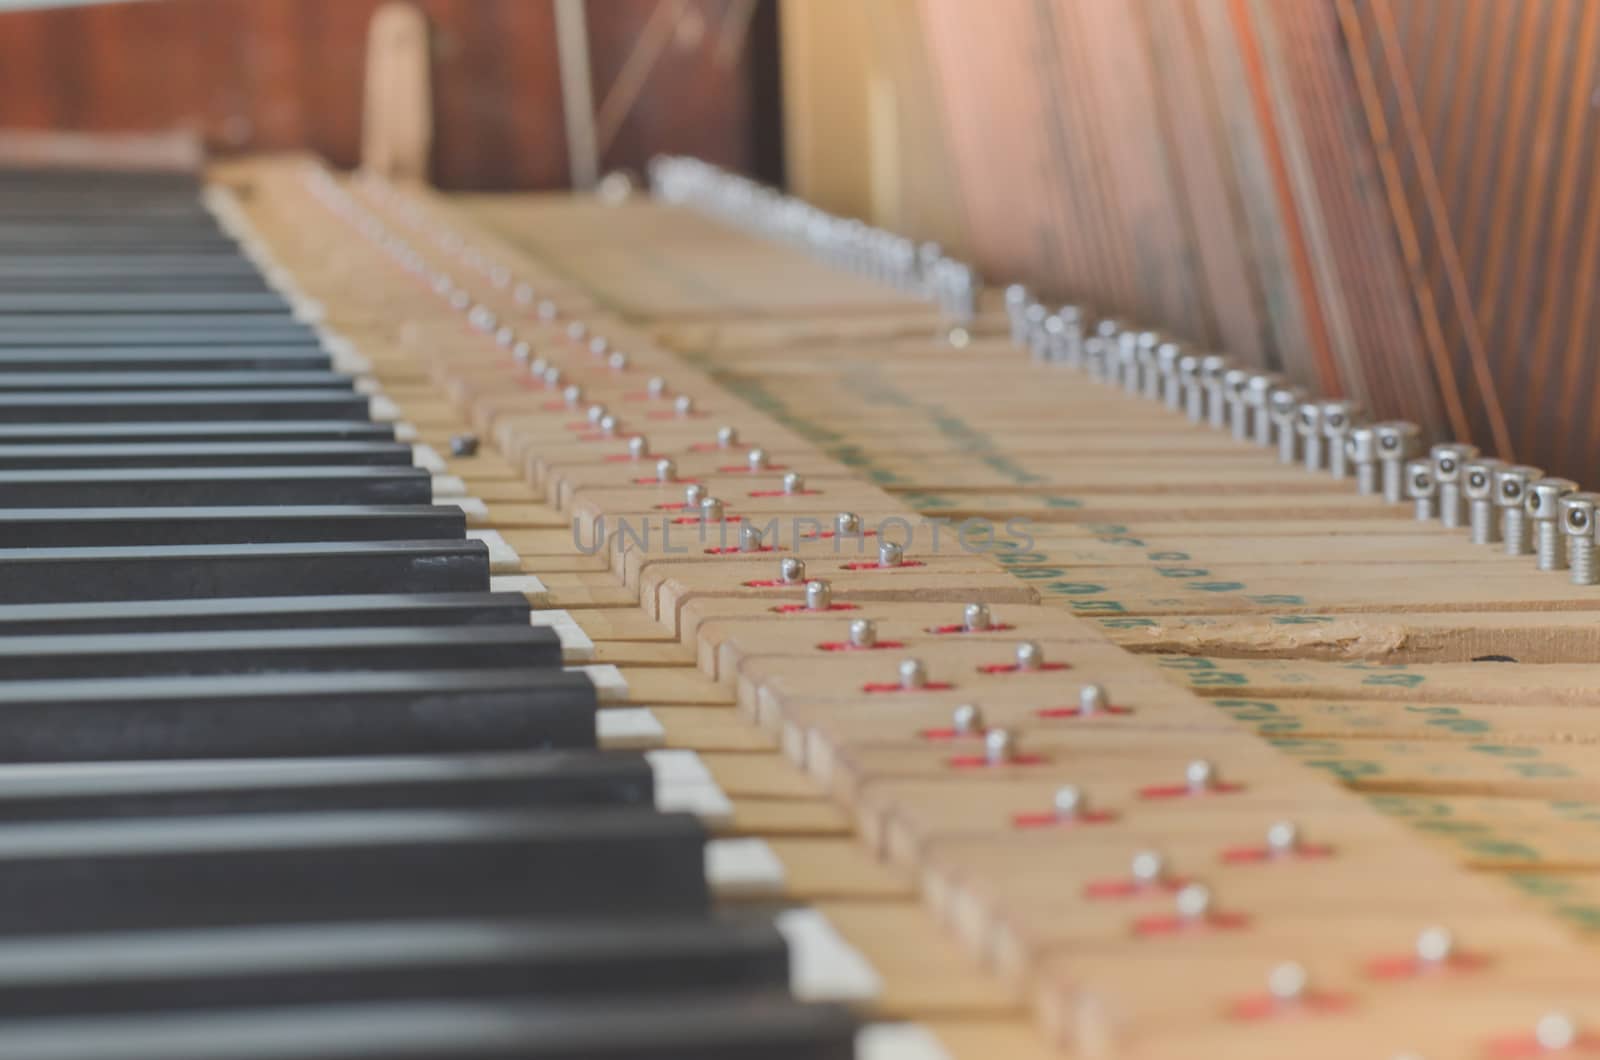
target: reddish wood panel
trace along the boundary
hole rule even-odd
[[[354,165],[359,149],[360,100],[367,23],[382,0],[157,0],[153,2],[0,14],[0,126],[96,132],[182,128],[197,133],[214,153],[311,148],[341,166]],[[608,98],[622,69],[643,70],[601,164],[638,166],[658,151],[690,152],[772,176],[776,96],[771,84],[776,51],[770,0],[610,0],[587,5],[596,102]],[[567,165],[552,0],[416,0],[433,25],[434,178],[446,188],[551,188],[566,183]],[[667,23],[666,44],[655,61],[641,66],[637,49],[648,26]]]

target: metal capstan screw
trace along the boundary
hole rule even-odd
[[[674,400],[674,412],[677,417],[686,417],[692,415],[695,409],[693,398],[687,394],[680,394]]]
[[[1437,511],[1437,484],[1432,460],[1418,459],[1407,462],[1405,466],[1405,477],[1408,495],[1414,500],[1415,517],[1419,522],[1434,519]]]
[[[1109,703],[1109,698],[1104,686],[1096,683],[1090,683],[1081,687],[1079,693],[1079,716],[1091,716],[1099,713],[1105,709]]]
[[[1166,860],[1163,855],[1156,851],[1146,850],[1135,854],[1132,859],[1130,869],[1130,876],[1137,885],[1144,887],[1152,886],[1164,882],[1168,876],[1169,870]]]
[[[1600,499],[1600,494],[1592,492],[1576,492],[1565,496],[1560,501],[1561,523],[1566,539],[1567,558],[1571,584],[1583,586],[1597,584],[1595,527],[1596,506]]]
[[[892,568],[902,566],[904,562],[904,553],[903,546],[894,542],[882,542],[879,549],[878,567],[883,568]]]
[[[1268,977],[1268,992],[1274,1000],[1282,1004],[1290,1004],[1304,999],[1309,983],[1309,975],[1303,966],[1295,962],[1286,962],[1273,967]]]
[[[699,507],[701,521],[709,523],[723,521],[725,512],[723,503],[717,498],[710,496],[705,496],[700,500]]]
[[[698,511],[706,495],[704,486],[697,483],[690,483],[685,488],[684,511]]]
[[[1514,556],[1527,555],[1533,552],[1528,518],[1525,506],[1529,488],[1543,476],[1541,469],[1520,465],[1500,469],[1495,474],[1495,501],[1502,514],[1502,536],[1505,554]]]
[[[1182,348],[1178,343],[1168,341],[1161,344],[1156,350],[1157,368],[1161,378],[1161,396],[1165,407],[1174,412],[1180,411],[1182,406],[1182,383],[1177,364],[1182,356]]]
[[[1332,401],[1323,403],[1321,407],[1322,428],[1327,447],[1328,470],[1333,477],[1341,479],[1346,475],[1348,458],[1346,442],[1359,414],[1358,405],[1348,401]]]
[[[841,512],[835,516],[835,535],[839,538],[858,535],[862,532],[862,522],[859,515],[849,512]]]
[[[1207,421],[1212,428],[1222,429],[1226,424],[1226,405],[1223,377],[1231,366],[1230,359],[1217,353],[1201,357],[1200,366],[1200,378],[1206,397],[1206,413]]]
[[[1296,424],[1296,428],[1302,440],[1303,463],[1307,470],[1321,470],[1323,463],[1324,435],[1323,422],[1323,409],[1320,403],[1307,401],[1300,404]]]
[[[654,376],[647,382],[647,394],[650,399],[654,400],[658,400],[666,394],[668,387],[667,381],[662,376]]]
[[[800,584],[806,582],[806,566],[802,559],[795,557],[787,557],[780,561],[779,570],[779,580],[784,584],[789,585]]]
[[[1479,457],[1479,450],[1474,446],[1455,443],[1434,445],[1430,452],[1438,485],[1440,519],[1444,526],[1451,528],[1459,528],[1465,523],[1465,508],[1461,488],[1461,475],[1464,464]]]
[[[1379,484],[1378,474],[1379,470],[1376,433],[1374,427],[1360,426],[1352,429],[1345,440],[1344,450],[1347,460],[1354,466],[1358,494],[1372,495],[1378,492]]]
[[[641,460],[649,455],[649,446],[648,439],[642,435],[633,435],[627,441],[628,456],[633,460]]]
[[[541,372],[541,378],[546,388],[553,389],[560,385],[563,377],[559,367],[553,365],[549,365]]]
[[[1526,510],[1532,522],[1537,570],[1552,571],[1566,569],[1567,565],[1561,525],[1561,498],[1577,490],[1577,484],[1571,480],[1553,477],[1545,477],[1531,484],[1527,491]]]
[[[721,426],[716,433],[716,444],[718,448],[723,449],[732,448],[738,444],[738,433],[736,428],[732,426]]]
[[[1270,406],[1272,393],[1283,384],[1283,377],[1275,373],[1259,373],[1251,376],[1245,390],[1245,402],[1251,422],[1251,433],[1257,445],[1264,447],[1271,447],[1273,423]]]
[[[1182,407],[1188,419],[1193,422],[1200,423],[1204,415],[1204,392],[1200,374],[1200,357],[1193,354],[1185,354],[1178,357],[1177,370],[1182,399]]]
[[[562,398],[565,404],[570,408],[576,409],[583,402],[583,392],[581,387],[576,384],[570,384],[563,389]]]
[[[806,597],[806,609],[813,611],[828,611],[832,606],[832,597],[831,586],[827,581],[819,579],[807,582],[805,587]]]
[[[1044,665],[1043,648],[1035,641],[1023,641],[1015,648],[1015,668],[1020,671],[1033,671],[1038,670]]]
[[[1547,1051],[1555,1052],[1568,1050],[1578,1041],[1579,1033],[1577,1022],[1570,1016],[1560,1012],[1552,1012],[1540,1018],[1534,1029],[1534,1038],[1540,1048]]]
[[[1226,407],[1227,418],[1232,437],[1241,442],[1249,439],[1249,413],[1246,391],[1253,373],[1242,368],[1232,368],[1223,373],[1222,382],[1222,392]]]
[[[1141,379],[1142,396],[1150,400],[1158,400],[1162,397],[1163,387],[1163,380],[1160,369],[1160,350],[1163,344],[1157,332],[1145,332],[1140,334],[1136,352],[1136,360]]]
[[[614,372],[621,372],[626,370],[629,362],[626,354],[620,351],[614,351],[607,358],[607,363],[608,369]]]
[[[907,690],[922,689],[927,683],[927,674],[925,666],[919,659],[909,658],[900,662],[898,666],[898,681],[901,688]]]
[[[1213,900],[1210,889],[1201,884],[1190,884],[1183,887],[1178,893],[1175,899],[1176,910],[1180,918],[1186,921],[1201,921],[1209,918],[1213,908]]]
[[[1106,377],[1106,357],[1107,341],[1098,335],[1094,335],[1084,339],[1084,369],[1090,379],[1099,382],[1104,381]]]
[[[1426,965],[1438,967],[1447,963],[1454,955],[1456,949],[1454,937],[1448,929],[1441,927],[1429,927],[1420,932],[1414,945],[1414,951],[1419,962]]]
[[[1004,290],[1005,308],[1009,323],[1011,343],[1020,347],[1025,345],[1027,335],[1025,313],[1031,297],[1026,287],[1020,284],[1011,284]]]
[[[754,473],[758,473],[768,468],[769,460],[766,450],[756,447],[749,450],[747,454],[747,465],[749,470]]]
[[[674,460],[667,458],[660,458],[656,464],[656,478],[659,483],[671,483],[677,481],[677,466]]]
[[[602,434],[608,437],[616,437],[620,425],[618,418],[613,414],[608,413],[601,417],[598,425]]]
[[[852,647],[863,649],[874,647],[877,643],[877,626],[873,620],[866,618],[852,620],[849,626],[848,635],[848,641]]]
[[[1303,388],[1292,386],[1275,388],[1269,396],[1269,413],[1276,435],[1280,463],[1291,464],[1297,461],[1299,451],[1298,442],[1298,419],[1300,406],[1305,397]]]
[[[1292,821],[1279,821],[1269,827],[1266,838],[1267,849],[1273,857],[1291,856],[1299,850],[1301,843],[1300,829]]]
[[[602,420],[608,415],[608,411],[603,404],[596,403],[590,405],[586,411],[586,419],[590,424],[598,427]]]
[[[1378,459],[1380,463],[1382,493],[1386,502],[1393,504],[1400,504],[1408,494],[1405,465],[1414,455],[1420,430],[1416,425],[1403,421],[1393,421],[1374,426]]]
[[[1208,792],[1216,788],[1220,780],[1217,768],[1209,760],[1197,759],[1188,763],[1185,769],[1185,785],[1191,793],[1200,794]]]
[[[1089,809],[1089,800],[1087,794],[1076,785],[1067,784],[1058,788],[1052,798],[1052,809],[1057,820],[1065,822],[1075,820]]]
[[[977,602],[965,606],[963,614],[963,629],[968,632],[976,632],[989,630],[992,626],[992,617],[990,609],[985,603]]]
[[[1466,462],[1461,471],[1461,490],[1466,499],[1470,541],[1475,544],[1493,544],[1500,540],[1495,493],[1497,472],[1506,466],[1503,461],[1491,458],[1480,458]]]
[[[782,484],[783,492],[787,495],[795,495],[804,494],[806,487],[804,477],[797,472],[788,472],[783,475]]]
[[[976,704],[965,704],[955,708],[952,717],[952,729],[955,734],[962,736],[971,736],[981,734],[986,728],[982,711]]]
[[[985,750],[985,759],[988,765],[993,766],[1007,765],[1015,761],[1017,753],[1017,736],[1012,731],[1002,728],[993,728],[986,731],[984,736]]]

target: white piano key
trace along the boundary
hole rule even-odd
[[[924,1026],[906,1023],[867,1024],[857,1035],[857,1060],[951,1060],[950,1055],[933,1033]]]
[[[548,602],[548,591],[540,579],[532,575],[490,575],[490,592],[520,592],[529,599],[531,605],[537,608],[545,606]]]
[[[419,436],[416,427],[408,422],[400,421],[394,423],[394,435],[396,440],[402,442],[415,442]]]
[[[662,748],[665,741],[665,732],[660,722],[649,708],[612,708],[597,712],[597,732],[601,747],[610,750],[646,750]]]
[[[382,394],[381,382],[373,378],[367,377],[354,380],[353,388],[357,393],[369,396]]]
[[[708,842],[705,849],[706,875],[708,882],[719,897],[737,899],[773,898],[783,895],[786,879],[783,866],[769,845],[763,840],[751,838],[715,839]]]
[[[467,491],[465,483],[459,476],[444,474],[434,474],[432,478],[432,494],[435,499],[459,497],[465,496]]]
[[[732,823],[733,809],[731,801],[719,787],[714,784],[698,786],[676,786],[658,790],[656,798],[657,808],[665,812],[680,812],[692,814],[714,828],[725,827]]]
[[[779,913],[775,924],[790,946],[791,988],[795,998],[804,1001],[868,1002],[878,997],[882,990],[882,979],[862,954],[847,942],[821,913],[813,909],[796,909]]]
[[[564,661],[570,664],[578,664],[590,662],[594,658],[595,644],[569,612],[558,609],[540,611],[533,611],[530,615],[530,624],[554,629],[562,644]]]
[[[487,545],[489,552],[490,569],[492,574],[514,574],[520,572],[521,561],[519,556],[497,531],[481,529],[472,529],[467,531],[468,539],[483,541]]]
[[[646,752],[646,758],[653,771],[658,792],[665,786],[715,785],[715,781],[696,753],[688,750],[655,750]]]
[[[627,702],[629,697],[627,681],[616,665],[604,664],[593,664],[574,668],[586,672],[595,685],[602,704]]]
[[[451,505],[461,508],[466,515],[469,526],[476,526],[488,521],[489,515],[487,505],[480,499],[472,497],[456,497],[452,498],[439,498],[437,503],[445,505]]]
[[[425,469],[436,474],[443,474],[449,472],[446,463],[437,451],[431,446],[424,444],[415,444],[413,448],[413,466]]]
[[[372,420],[379,422],[390,422],[399,419],[401,414],[397,405],[388,397],[381,395],[374,395],[369,400],[369,414]]]

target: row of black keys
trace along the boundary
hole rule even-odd
[[[532,624],[524,596],[490,591],[488,549],[468,539],[461,509],[433,503],[431,479],[285,304],[197,205],[192,182],[153,175],[40,180],[0,173],[0,761],[0,952],[0,1055],[19,1060],[680,1060],[841,1060],[854,1054],[855,1017],[837,1008],[790,1001],[786,943],[769,921],[713,914],[705,871],[706,830],[694,816],[655,809],[655,775],[645,756],[597,751],[595,688],[584,674],[562,670],[559,639]]]

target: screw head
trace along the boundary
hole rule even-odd
[[[1269,396],[1269,409],[1274,421],[1281,426],[1289,425],[1297,418],[1300,406],[1306,395],[1305,389],[1295,386],[1285,386],[1274,389]]]
[[[563,377],[559,368],[553,365],[549,365],[542,371],[542,380],[547,388],[553,389],[560,384]]]
[[[1377,437],[1375,427],[1359,426],[1351,429],[1345,440],[1346,454],[1352,462],[1359,465],[1374,464],[1378,459]]]
[[[1415,498],[1428,498],[1436,496],[1438,484],[1432,460],[1418,460],[1407,461],[1405,479],[1408,496]]]
[[[721,426],[716,433],[716,443],[719,448],[730,448],[737,444],[738,434],[737,429],[732,426]]]
[[[691,396],[686,394],[682,394],[674,399],[674,411],[677,416],[682,417],[686,417],[690,415],[694,412],[694,402]]]
[[[1109,698],[1104,687],[1097,683],[1084,684],[1080,689],[1078,698],[1080,715],[1086,716],[1096,714],[1105,709],[1109,702]]]
[[[1548,1051],[1561,1051],[1571,1048],[1578,1040],[1578,1028],[1575,1020],[1569,1015],[1559,1012],[1552,1012],[1540,1018],[1535,1027],[1534,1036],[1538,1045]]]
[[[719,499],[712,496],[704,496],[700,501],[699,509],[702,520],[708,522],[721,522],[725,513],[723,504]]]
[[[1283,384],[1283,377],[1275,373],[1257,373],[1251,375],[1246,383],[1245,398],[1247,405],[1257,409],[1269,408],[1272,392]]]
[[[1426,964],[1436,965],[1447,961],[1454,951],[1455,945],[1452,933],[1446,928],[1434,926],[1420,931],[1415,944],[1415,952],[1418,960]]]
[[[1359,406],[1353,401],[1328,401],[1321,404],[1321,420],[1323,433],[1330,438],[1340,438],[1349,432],[1359,415]]]
[[[1135,881],[1143,886],[1160,882],[1166,878],[1168,869],[1164,856],[1158,852],[1147,850],[1135,854],[1132,860],[1130,874]]]
[[[1480,453],[1475,446],[1456,443],[1446,443],[1433,446],[1429,455],[1433,463],[1436,477],[1441,484],[1447,484],[1459,481],[1463,465],[1477,458]]]
[[[1323,407],[1320,403],[1312,401],[1304,401],[1298,406],[1296,424],[1297,430],[1301,435],[1306,437],[1319,436],[1324,432],[1324,425]]]
[[[1294,853],[1300,845],[1300,834],[1298,826],[1290,821],[1279,821],[1269,827],[1266,839],[1268,850],[1276,857]]]
[[[589,423],[593,425],[598,426],[600,422],[607,414],[607,410],[603,404],[596,403],[589,406],[586,412],[586,418]]]
[[[698,509],[706,497],[705,488],[701,483],[691,483],[685,487],[685,498],[684,505],[685,509]]]
[[[647,438],[642,435],[634,435],[627,440],[629,458],[636,460],[642,459],[649,454],[649,444]]]
[[[981,710],[977,705],[965,704],[955,708],[952,715],[952,727],[954,732],[960,735],[975,735],[983,731],[985,727]]]
[[[1218,353],[1201,356],[1199,366],[1199,376],[1207,386],[1218,385],[1222,384],[1224,375],[1231,366],[1231,359]]]
[[[562,395],[564,403],[569,407],[574,408],[578,407],[582,403],[583,392],[581,387],[575,384],[570,384],[564,388]]]
[[[747,455],[747,462],[750,472],[760,472],[768,466],[768,457],[766,451],[759,447],[750,449]]]
[[[1525,505],[1529,487],[1544,476],[1540,469],[1523,465],[1514,465],[1499,469],[1494,472],[1496,506],[1508,508],[1519,508]]]
[[[1185,783],[1191,792],[1205,792],[1214,788],[1218,780],[1218,773],[1214,764],[1207,760],[1199,759],[1189,762],[1185,769]]]
[[[813,580],[806,583],[806,606],[808,610],[819,611],[827,611],[832,605],[831,585],[826,580]]]
[[[1002,728],[993,728],[986,731],[984,736],[985,748],[985,757],[990,765],[1004,765],[1014,761],[1016,754],[1016,736],[1009,730]]]
[[[1531,484],[1527,491],[1526,512],[1536,520],[1552,520],[1560,517],[1560,502],[1563,497],[1577,489],[1577,484],[1571,480],[1557,477],[1544,477]]]
[[[616,372],[624,371],[627,367],[628,363],[628,359],[625,353],[618,351],[611,353],[607,359],[607,365],[610,370]]]
[[[1493,500],[1497,471],[1506,466],[1503,461],[1492,458],[1479,458],[1465,462],[1461,471],[1461,488],[1465,496],[1471,500]]]
[[[1208,917],[1212,909],[1213,899],[1209,888],[1201,884],[1190,884],[1183,887],[1178,893],[1175,900],[1178,915],[1185,920],[1200,920]]]
[[[796,495],[804,493],[806,487],[804,477],[796,472],[786,472],[783,478],[782,483],[783,492],[788,495]]]
[[[806,581],[806,568],[803,560],[796,557],[786,557],[780,561],[779,570],[779,580],[785,584],[797,584]]]
[[[762,530],[752,525],[745,525],[740,528],[739,541],[739,547],[741,552],[759,552],[764,544]]]
[[[923,688],[927,682],[927,674],[925,666],[919,659],[909,658],[901,661],[898,666],[898,679],[902,688],[911,689]]]
[[[667,382],[663,377],[655,376],[650,379],[647,384],[647,394],[652,399],[658,399],[666,394],[667,388]]]
[[[965,606],[963,614],[963,626],[965,630],[971,632],[989,630],[992,625],[992,617],[989,607],[983,603],[972,603]]]
[[[613,436],[617,433],[619,422],[615,415],[608,413],[601,417],[598,425],[602,433],[608,436]]]
[[[1058,819],[1071,820],[1088,808],[1087,796],[1078,786],[1067,784],[1057,789],[1052,798],[1053,810]]]
[[[904,562],[904,550],[900,544],[893,542],[882,542],[879,547],[878,567],[883,568],[900,567]]]
[[[1015,653],[1015,665],[1018,670],[1027,671],[1037,670],[1041,668],[1044,662],[1043,648],[1035,641],[1023,641],[1016,646]]]
[[[1274,999],[1280,1002],[1293,1002],[1301,999],[1305,994],[1309,980],[1308,973],[1302,965],[1294,962],[1286,962],[1273,968],[1268,977],[1268,991]]]

